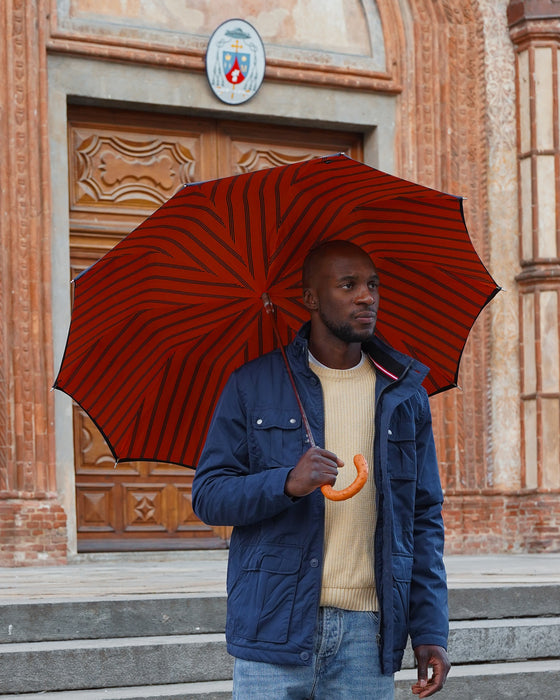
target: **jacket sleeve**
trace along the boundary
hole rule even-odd
[[[413,648],[423,644],[439,645],[446,648],[449,629],[448,601],[446,575],[443,558],[444,546],[444,529],[442,515],[443,498],[432,429],[431,413],[427,395],[422,389],[420,406],[417,415],[416,441],[417,457],[417,483],[414,526],[414,555],[410,602],[410,635]]]
[[[293,466],[252,471],[248,444],[246,407],[243,402],[238,373],[234,372],[225,387],[214,414],[200,460],[195,472],[192,489],[192,503],[195,514],[204,522],[210,525],[241,526],[254,524],[274,516],[293,505],[293,501],[283,492],[287,476]]]

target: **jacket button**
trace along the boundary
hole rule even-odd
[[[260,418],[256,420],[257,425],[261,425],[263,423],[263,419]]]
[[[388,430],[388,435],[392,436],[391,435],[393,434],[391,429]]]
[[[289,420],[290,424],[294,424],[296,423],[296,419],[294,418],[292,418]]]
[[[310,561],[310,565],[312,568],[316,568],[319,566],[319,562],[317,558],[312,558]]]
[[[303,661],[307,661],[310,657],[310,656],[309,652],[301,652],[300,657],[302,660]]]

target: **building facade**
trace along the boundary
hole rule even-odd
[[[388,172],[465,197],[465,216],[473,242],[502,291],[476,322],[462,359],[458,388],[431,399],[443,487],[448,553],[544,552],[560,549],[560,166],[559,89],[560,1],[552,0],[283,0],[276,2],[188,0],[5,0],[1,9],[0,141],[4,158],[0,181],[0,565],[61,564],[77,553],[227,547],[228,530],[206,527],[195,518],[190,507],[191,470],[160,464],[114,464],[109,449],[86,415],[63,394],[50,391],[64,350],[71,309],[71,279],[103,254],[184,184],[341,151]],[[206,79],[205,59],[209,38],[222,23],[234,17],[250,22],[262,38],[267,58],[263,84],[251,99],[234,105],[217,98]]]

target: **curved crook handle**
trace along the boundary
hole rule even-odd
[[[368,465],[364,456],[360,454],[354,456],[353,460],[357,471],[357,475],[354,481],[350,485],[345,488],[340,490],[335,490],[331,485],[325,485],[321,486],[321,490],[324,496],[330,500],[335,501],[342,501],[350,498],[360,491],[366,483],[368,476]]]

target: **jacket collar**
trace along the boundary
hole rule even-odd
[[[398,381],[408,374],[412,376],[419,386],[429,371],[428,367],[419,361],[405,354],[401,353],[386,343],[375,334],[373,339],[363,344],[363,350],[369,355],[377,370],[390,381]],[[299,360],[303,357],[307,358],[308,346],[311,324],[308,322],[303,325],[291,344]]]

